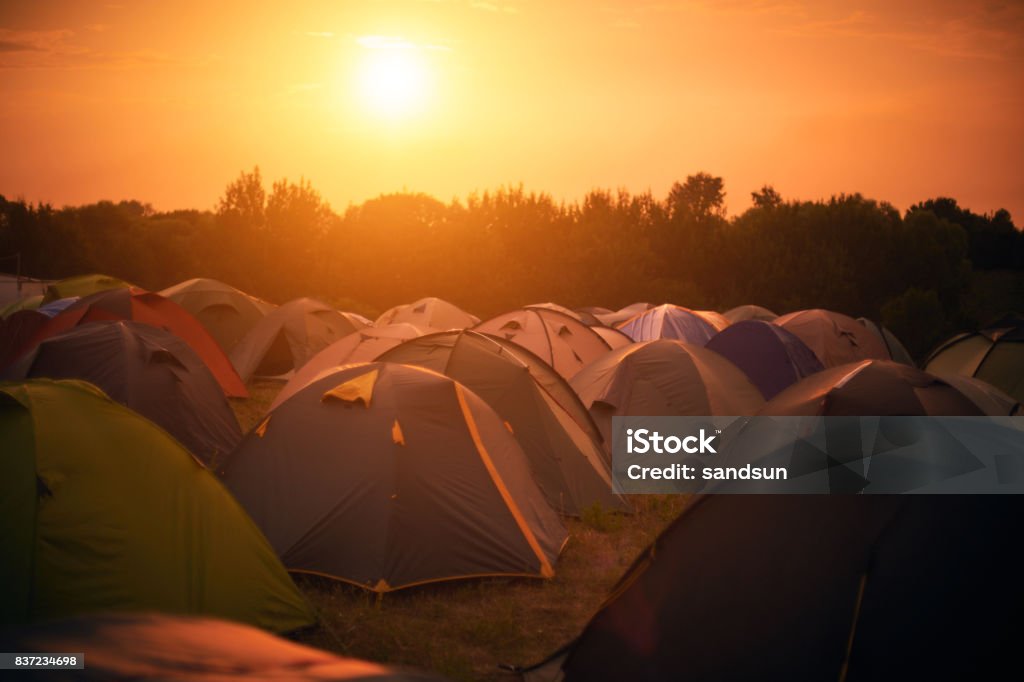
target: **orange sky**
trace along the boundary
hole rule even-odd
[[[787,198],[813,199],[857,191],[904,208],[915,201],[946,194],[979,213],[1005,207],[1024,225],[1024,4],[927,0],[855,3],[752,0],[669,2],[499,0],[457,1],[438,0],[319,2],[0,1],[0,194],[61,205],[133,197],[161,208],[213,208],[224,187],[243,170],[259,164],[267,181],[306,176],[336,210],[388,191],[423,191],[444,200],[511,183],[573,201],[595,186],[665,194],[673,181],[702,170],[724,177],[732,214],[747,208],[751,191],[770,182]],[[380,54],[398,54],[415,62],[418,98],[410,109],[380,114],[359,84],[366,78],[366,63]]]

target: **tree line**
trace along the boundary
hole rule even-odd
[[[1024,237],[1005,210],[979,215],[944,197],[919,202],[902,214],[888,203],[849,193],[817,201],[786,200],[770,185],[752,193],[753,206],[733,219],[726,216],[724,181],[702,172],[675,183],[663,199],[646,192],[594,190],[576,202],[557,202],[549,195],[506,186],[446,203],[422,193],[390,193],[336,213],[306,179],[276,181],[268,189],[257,167],[227,185],[214,211],[185,210],[160,212],[139,201],[103,202],[60,208],[0,197],[0,256],[21,253],[22,274],[48,279],[101,271],[155,290],[192,277],[214,277],[275,303],[310,295],[346,309],[372,315],[392,305],[430,295],[443,297],[483,317],[530,303],[553,301],[572,307],[597,305],[613,309],[635,301],[670,302],[697,309],[721,310],[753,302],[781,313],[802,308],[823,307],[884,322],[919,356],[949,332],[984,323],[1007,306],[1020,307],[1024,277]]]

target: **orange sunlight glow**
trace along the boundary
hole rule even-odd
[[[401,39],[376,36],[367,36],[359,39],[359,44],[366,49],[366,54],[358,64],[357,79],[358,98],[362,106],[372,115],[390,120],[408,119],[422,112],[431,93],[432,75],[416,46]]]

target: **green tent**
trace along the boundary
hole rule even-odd
[[[994,322],[977,332],[961,334],[945,342],[936,349],[926,361],[925,369],[932,374],[958,374],[975,377],[991,384],[1020,402],[1024,402],[1024,315],[1010,314]]]
[[[53,283],[47,289],[42,300],[42,304],[69,297],[82,297],[105,290],[131,287],[135,285],[115,277],[99,274],[89,274],[64,279]]]
[[[313,615],[261,533],[218,480],[163,430],[108,398],[91,384],[69,380],[37,380],[0,384],[0,441],[3,445],[0,478],[0,535],[4,539],[0,560],[0,623],[26,623],[92,612],[151,610],[212,615],[283,632],[312,623]]]

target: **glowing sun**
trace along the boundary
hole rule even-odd
[[[358,72],[358,88],[360,99],[365,107],[374,115],[392,119],[405,118],[421,111],[429,94],[430,76],[425,64],[416,49],[385,48],[368,50]]]

